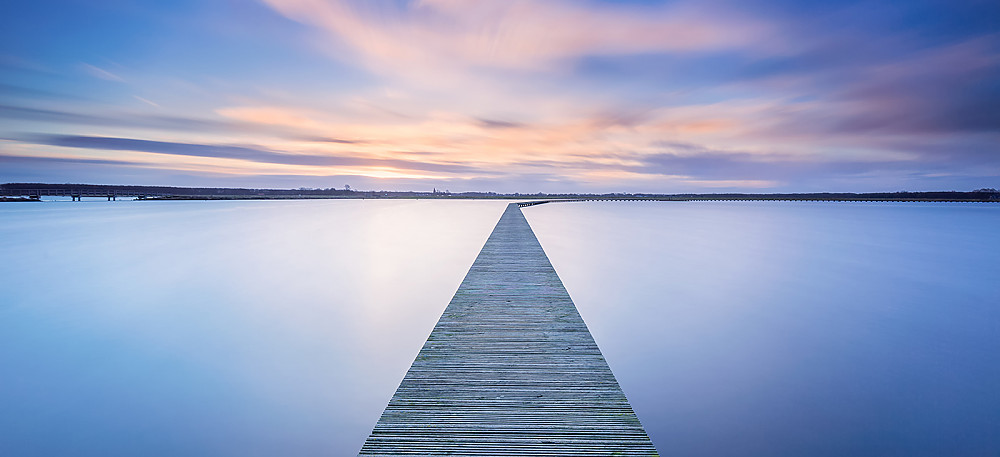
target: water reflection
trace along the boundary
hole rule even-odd
[[[196,456],[355,455],[504,209],[505,202],[415,201],[113,202],[82,201],[0,205],[0,375],[0,455],[54,455],[181,455]]]
[[[355,455],[505,207],[506,202],[396,201],[115,202],[0,204],[0,455],[187,455],[194,456]],[[1000,396],[998,265],[1000,206],[978,204],[680,203],[556,203],[523,209],[662,455],[736,456],[849,455],[995,455],[1000,448]]]
[[[1000,396],[996,395],[1000,380],[1000,289],[997,285],[1000,239],[994,234],[1000,220],[1000,206],[983,204],[715,202],[689,203],[562,203],[525,208],[524,212],[661,454],[709,456],[777,456],[994,455],[1000,452]]]

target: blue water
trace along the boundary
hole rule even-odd
[[[397,201],[119,202],[86,201],[0,204],[0,455],[153,456],[354,456],[504,209],[505,202]],[[998,205],[893,203],[607,203],[546,204],[523,209],[661,455],[703,456],[898,455],[1000,455],[1000,249]]]
[[[927,203],[741,202],[631,202],[545,204],[523,210],[661,455],[716,456],[998,456],[1000,450],[1000,205]]]
[[[507,204],[502,202],[328,201],[186,202],[57,202],[0,204],[0,456],[355,456]]]

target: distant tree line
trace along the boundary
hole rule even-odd
[[[702,194],[696,193],[674,194],[639,193],[517,193],[471,192],[451,193],[434,190],[430,192],[398,191],[364,191],[352,190],[348,185],[343,189],[323,188],[275,189],[110,185],[34,183],[0,183],[0,196],[27,196],[33,192],[51,196],[56,192],[72,191],[90,195],[107,194],[149,195],[164,198],[231,199],[305,198],[459,198],[538,199],[628,199],[699,200],[708,199],[731,200],[898,200],[1000,201],[1000,192],[993,188],[984,188],[973,191],[897,192],[873,193],[718,193]]]

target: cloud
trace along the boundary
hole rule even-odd
[[[84,98],[78,95],[73,95],[60,92],[4,83],[0,83],[0,95],[7,99],[16,98],[31,100],[44,99],[75,100],[80,100]]]
[[[308,142],[324,143],[345,144],[362,144],[366,142],[362,140],[349,140],[338,138],[329,137],[313,136],[303,136],[297,138],[301,140]]]
[[[137,95],[133,95],[133,98],[148,105],[152,106],[156,108],[160,108],[161,106],[157,103]]]
[[[99,67],[86,63],[82,63],[81,68],[90,75],[96,78],[108,81],[119,82],[126,82],[123,78],[118,75]]]
[[[837,99],[852,102],[863,107],[863,113],[859,113],[849,122],[838,126],[843,131],[884,129],[892,132],[917,134],[928,132],[1000,132],[1000,56],[1000,34],[926,50],[908,58],[865,68],[856,82],[845,84],[844,90],[836,95]]]
[[[9,164],[25,164],[40,165],[55,164],[84,165],[126,165],[124,166],[139,165],[135,162],[124,160],[93,159],[79,158],[51,157],[24,156],[18,155],[7,155],[0,152],[0,163]]]
[[[242,132],[251,131],[260,127],[225,121],[173,116],[155,116],[136,114],[97,114],[0,104],[0,118],[5,118],[19,120],[27,120],[76,125],[91,125],[130,128],[149,128],[165,130],[212,132],[238,131]]]
[[[315,113],[299,112],[302,111],[281,107],[230,107],[216,110],[217,115],[249,123],[298,128],[322,128],[323,124],[315,120]]]
[[[262,76],[248,70],[273,55],[254,54],[254,65],[244,63],[246,46],[206,41],[206,53],[232,57],[211,68],[169,58],[157,65],[155,78],[133,66],[127,74],[130,88],[164,106],[154,111],[133,101],[130,108],[110,108],[131,94],[108,95],[107,85],[88,77],[62,87],[91,97],[76,104],[22,87],[0,85],[9,100],[0,106],[0,116],[19,128],[65,134],[28,138],[43,145],[93,150],[58,150],[59,154],[161,161],[165,167],[195,164],[264,175],[376,173],[408,170],[430,179],[550,184],[581,191],[612,183],[624,183],[620,190],[672,190],[678,182],[693,186],[817,185],[886,177],[1000,174],[1000,33],[980,25],[970,30],[952,17],[916,23],[908,15],[975,10],[967,5],[884,5],[874,9],[871,2],[774,4],[731,0],[640,2],[545,0],[263,0],[269,20],[281,23],[281,36],[261,32],[287,58],[264,63],[275,70]],[[304,31],[314,40],[306,50],[281,48]],[[122,78],[92,65],[84,68],[91,76],[115,81]],[[61,82],[36,77],[31,83],[51,91]],[[315,59],[316,44],[339,62]],[[141,153],[207,158],[202,160],[148,156]],[[74,59],[56,68],[79,65]]]
[[[386,1],[330,0],[264,0],[274,9],[289,18],[321,29],[329,39],[327,46],[339,55],[346,51],[360,55],[371,68],[419,72],[470,67],[522,70],[546,69],[564,61],[590,55],[699,51],[738,48],[766,33],[767,28],[762,22],[730,17],[723,11],[702,11],[692,7],[614,7],[587,2],[508,0],[422,0],[404,3]]]
[[[787,53],[727,67],[730,79],[721,86],[736,94],[752,94],[757,98],[775,100],[773,108],[760,114],[768,118],[767,124],[757,121],[756,140],[773,142],[795,137],[837,142],[847,139],[878,144],[885,138],[905,136],[922,137],[1000,133],[1000,110],[994,109],[1000,102],[1000,33],[973,34],[936,41],[925,41],[911,32],[875,27],[870,30],[856,26],[856,15],[842,23],[821,15],[817,18],[805,18],[796,26],[786,25],[779,35],[795,46]],[[875,24],[884,19],[875,16],[870,20]]]
[[[524,126],[525,124],[516,122],[506,121],[500,120],[479,118],[475,121],[481,126],[488,129],[506,129],[519,128]]]
[[[873,160],[867,157],[816,157],[807,155],[779,154],[765,155],[741,152],[719,151],[693,144],[678,143],[674,144],[662,144],[663,152],[639,157],[640,166],[625,168],[637,173],[653,173],[686,177],[688,182],[710,187],[707,183],[711,181],[716,183],[745,181],[770,184],[766,186],[743,185],[747,187],[758,187],[827,190],[832,183],[876,181],[875,190],[887,188],[877,186],[878,176],[888,179],[894,177],[911,179],[929,176],[927,162],[920,160]],[[944,175],[970,176],[967,164],[959,163],[941,164],[935,168]]]
[[[129,113],[119,113],[97,114],[0,104],[0,118],[4,118],[22,121],[28,120],[67,125],[76,125],[99,126],[127,129],[133,128],[152,129],[187,133],[194,132],[218,134],[263,134],[276,136],[295,141],[350,144],[362,143],[363,141],[338,138],[311,133],[308,128],[297,128],[291,124],[264,124],[239,120],[222,120],[192,117],[152,115]]]
[[[239,160],[258,163],[323,167],[349,166],[356,167],[377,167],[407,171],[419,171],[450,174],[473,173],[479,175],[494,174],[491,171],[451,162],[431,162],[333,155],[300,154],[279,152],[262,148],[234,145],[169,142],[127,138],[68,135],[35,135],[22,139],[28,143],[62,147],[117,151],[131,151],[184,156]]]

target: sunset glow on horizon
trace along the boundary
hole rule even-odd
[[[235,0],[148,2],[43,1],[6,5],[0,20],[0,182],[50,182],[235,187],[352,187],[358,189],[526,192],[763,192],[968,190],[1000,186],[1000,6],[987,2],[764,1],[362,0]]]

